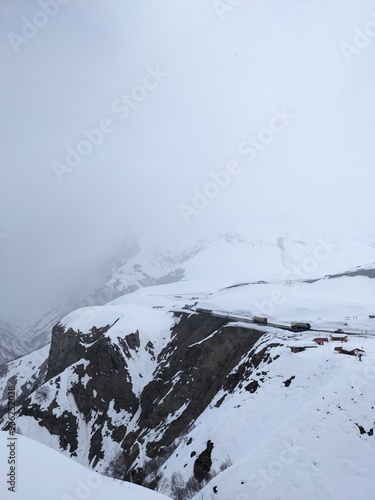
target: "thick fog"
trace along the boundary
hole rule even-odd
[[[158,246],[168,239],[191,239],[241,223],[251,229],[252,221],[280,221],[280,227],[291,221],[299,226],[361,239],[373,233],[375,171],[374,166],[375,140],[375,1],[361,0],[117,0],[1,0],[0,7],[1,80],[1,127],[0,318],[13,315],[33,321],[78,285],[86,286],[95,276],[97,267],[123,240],[145,235]]]

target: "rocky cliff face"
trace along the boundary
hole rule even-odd
[[[113,458],[114,448],[125,465],[120,475],[142,484],[149,473],[144,465],[147,461],[155,460],[161,463],[167,459],[178,440],[188,432],[205,409],[212,404],[219,391],[223,392],[220,403],[256,364],[256,357],[237,368],[241,360],[246,357],[263,334],[259,331],[231,326],[226,319],[195,313],[188,310],[169,314],[170,329],[165,332],[164,345],[158,347],[138,330],[123,334],[116,324],[93,327],[87,332],[76,331],[58,324],[53,328],[51,345],[38,385],[22,392],[19,402],[18,422],[21,430],[40,427],[45,428],[56,440],[60,449],[80,461],[100,470],[107,468]],[[209,474],[208,466],[212,445],[208,443],[206,452],[194,458],[196,479],[200,481]],[[109,335],[114,330],[119,333]]]
[[[140,396],[140,413],[135,430],[127,436],[123,444],[124,451],[135,461],[138,454],[137,440],[144,439],[152,431],[157,439],[147,441],[146,448],[147,457],[154,458],[160,455],[161,451],[172,444],[176,438],[185,433],[191,425],[211,402],[219,390],[228,384],[228,376],[244,354],[248,352],[261,335],[256,331],[226,326],[227,320],[220,318],[202,315],[191,315],[187,314],[179,314],[180,320],[171,333],[171,340],[158,356],[158,365],[152,381],[145,387]]]

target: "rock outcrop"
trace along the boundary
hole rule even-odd
[[[111,457],[105,456],[106,442],[118,443],[127,472],[125,478],[142,483],[146,475],[142,464],[147,460],[166,460],[172,451],[175,442],[183,436],[221,391],[222,395],[216,406],[220,405],[227,395],[247,378],[263,358],[267,360],[269,354],[266,347],[252,357],[248,355],[264,333],[255,329],[231,326],[228,319],[185,311],[175,312],[171,330],[164,333],[167,339],[163,348],[157,351],[153,343],[143,337],[139,330],[114,337],[110,325],[92,327],[88,332],[75,331],[60,324],[54,325],[45,376],[39,388],[26,395],[20,403],[18,418],[22,425],[25,418],[31,419],[57,437],[60,449],[95,468],[108,466]],[[207,479],[210,471],[210,459],[213,443],[208,440],[206,449],[195,459],[194,476],[198,482]],[[141,386],[141,381],[146,376],[138,362],[140,351],[155,368]],[[252,384],[246,389],[252,391],[257,388]],[[138,380],[136,385],[134,375],[137,371]]]

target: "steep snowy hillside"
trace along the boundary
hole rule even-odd
[[[375,309],[375,279],[362,275],[310,280],[288,280],[236,285],[215,290],[206,282],[187,281],[143,288],[118,298],[104,306],[83,308],[69,314],[53,329],[51,345],[26,357],[3,366],[0,387],[4,402],[9,383],[17,387],[17,431],[59,451],[86,466],[160,490],[176,499],[201,498],[273,500],[277,498],[292,500],[301,499],[348,500],[358,493],[361,499],[370,500],[375,484],[371,465],[375,459],[375,402],[373,389],[375,352],[375,319],[368,318]],[[258,308],[258,302],[272,308],[267,315],[270,325],[260,326],[249,321]],[[312,330],[298,333],[271,326],[276,323],[291,329],[290,321],[310,321]],[[335,341],[334,332],[339,328],[347,332],[349,342]],[[317,337],[325,339],[320,346],[313,341]],[[361,362],[352,352],[362,352]],[[7,429],[5,411],[2,428]]]
[[[164,500],[168,498],[163,495],[130,483],[122,482],[111,479],[91,471],[51,449],[35,441],[22,436],[16,436],[16,481],[15,492],[7,489],[12,485],[2,480],[0,484],[0,495],[3,500],[68,500],[89,498],[93,500],[111,499],[116,500]],[[7,433],[0,431],[0,449],[5,450],[9,442]],[[6,453],[1,453],[1,470],[5,472],[9,470]]]
[[[0,366],[0,392],[1,396],[0,403],[0,418],[6,418],[7,406],[7,387],[10,385],[16,387],[16,403],[19,405],[44,382],[47,368],[47,362],[50,346],[48,345],[41,349]]]
[[[28,352],[27,346],[24,343],[22,336],[22,329],[14,324],[10,324],[4,321],[0,320],[0,365],[25,354]]]
[[[193,450],[201,453],[205,443],[212,443],[210,473],[214,476],[213,470],[220,474],[213,478],[207,473],[209,481],[203,490],[206,499],[214,491],[217,499],[239,498],[249,500],[271,500],[276,499],[295,500],[338,499],[349,500],[356,498],[370,500],[373,496],[375,481],[373,470],[375,455],[374,433],[375,427],[375,400],[373,388],[374,379],[375,339],[358,339],[352,346],[362,346],[367,353],[362,363],[353,357],[339,354],[333,349],[340,344],[333,342],[293,354],[287,347],[295,345],[295,339],[273,335],[264,337],[257,347],[257,352],[269,345],[269,357],[253,368],[247,377],[242,376],[249,368],[249,356],[232,372],[233,384],[229,391],[220,391],[212,405],[201,415],[193,430],[168,460],[166,474],[179,469],[185,482],[195,468],[188,455]],[[228,455],[233,465],[221,473],[222,464],[227,462]],[[301,344],[306,345],[314,336],[309,335]]]

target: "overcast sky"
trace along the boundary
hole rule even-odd
[[[234,8],[228,0],[66,0],[65,4],[44,0],[0,0],[1,96],[0,315],[23,313],[33,319],[67,293],[73,283],[85,282],[94,269],[123,239],[146,234],[158,244],[170,237],[192,237],[242,223],[271,218],[282,221],[293,220],[305,227],[362,239],[374,233],[375,69],[375,0],[245,0]],[[227,169],[230,173],[221,177],[224,187],[212,187],[212,173]],[[197,196],[197,192],[213,195],[207,203]]]

